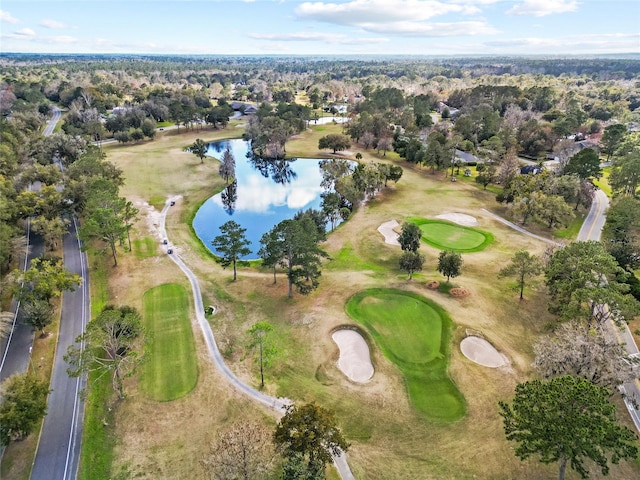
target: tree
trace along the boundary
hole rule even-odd
[[[414,272],[421,271],[424,264],[425,256],[416,251],[411,251],[409,250],[404,252],[401,256],[399,261],[399,265],[400,269],[408,273],[408,279],[411,280]]]
[[[201,161],[202,164],[206,156],[208,145],[201,139],[197,138],[193,144],[189,147],[189,151],[193,154],[197,156]]]
[[[129,230],[122,215],[122,208],[124,205],[124,199],[117,197],[102,206],[91,209],[85,221],[81,226],[79,230],[79,237],[84,241],[94,238],[102,240],[110,249],[114,262],[114,266],[118,266],[117,257],[117,251],[116,247],[118,243],[123,243],[126,235]]]
[[[262,260],[262,266],[269,268],[273,268],[273,283],[276,284],[276,270],[278,265],[282,262],[285,253],[284,249],[284,245],[279,238],[279,233],[275,228],[263,235],[260,240],[261,247],[258,253],[259,256]]]
[[[539,257],[532,255],[527,250],[520,250],[515,252],[511,259],[511,263],[501,269],[498,275],[499,278],[507,276],[511,277],[515,276],[517,279],[520,295],[519,297],[522,301],[525,284],[528,278],[533,277],[542,273],[543,267]]]
[[[497,167],[493,164],[484,165],[486,164],[479,164],[477,167],[478,174],[475,179],[476,183],[483,185],[483,189],[486,190],[487,186],[493,182],[495,182],[497,178]]]
[[[332,149],[334,154],[338,151],[347,150],[350,146],[350,142],[349,138],[345,135],[339,134],[330,134],[319,139],[318,149]]]
[[[562,375],[572,375],[581,377],[597,385],[608,388],[613,389],[626,382],[632,381],[635,377],[634,366],[625,356],[624,348],[614,339],[607,336],[604,331],[598,328],[586,329],[578,322],[569,322],[559,326],[554,334],[545,337],[534,344],[535,359],[533,366],[544,379],[550,378]]]
[[[581,180],[599,179],[602,175],[602,170],[600,166],[600,160],[598,154],[592,148],[585,148],[572,156],[565,168],[564,173],[567,174],[575,174],[579,176]]]
[[[558,315],[560,320],[585,320],[589,326],[595,320],[598,324],[610,317],[611,311],[615,312],[614,318],[618,320],[632,316],[639,309],[636,300],[626,293],[628,287],[617,280],[618,276],[624,272],[613,257],[608,253],[600,242],[588,241],[584,242],[574,242],[561,249],[556,250],[551,256],[545,269],[545,281],[551,297],[548,307],[551,312]],[[609,305],[603,309],[602,305]]]
[[[270,340],[270,333],[273,332],[273,326],[267,321],[256,322],[248,331],[251,338],[249,348],[252,349],[257,346],[259,349],[259,359],[261,382],[261,389],[264,388],[264,366],[269,364],[270,360],[275,353],[275,348]]]
[[[123,379],[132,376],[142,359],[143,348],[145,341],[140,315],[134,308],[127,306],[116,307],[108,304],[95,319],[89,322],[84,333],[76,338],[76,343],[69,346],[64,358],[69,365],[68,372],[70,376],[78,376],[88,371],[98,371],[100,376],[111,373],[112,378],[112,385],[120,400],[124,398],[124,390]]]
[[[133,227],[133,221],[137,219],[138,209],[134,207],[133,203],[129,201],[125,201],[121,212],[122,220],[123,220],[127,235],[129,251],[131,251],[132,247],[130,235],[131,228]]]
[[[15,284],[20,286],[17,293],[20,298],[24,300],[31,299],[40,299],[48,302],[53,298],[61,296],[64,291],[73,291],[75,287],[80,284],[82,278],[77,275],[69,273],[64,267],[61,259],[39,257],[32,260],[29,269],[21,273],[15,271]]]
[[[606,155],[607,161],[609,161],[624,137],[627,132],[627,127],[623,124],[613,124],[605,127],[601,140],[601,143],[603,151]]]
[[[222,158],[222,162],[219,168],[219,172],[220,176],[224,179],[227,184],[229,183],[229,179],[235,177],[235,171],[236,165],[235,158],[231,152],[229,147],[227,147],[224,152]]]
[[[237,278],[236,267],[236,263],[242,257],[250,254],[251,250],[246,246],[250,245],[250,241],[246,239],[245,233],[246,229],[241,227],[239,224],[231,220],[220,226],[221,235],[215,237],[212,242],[212,245],[220,255],[219,263],[225,268],[233,264],[234,282]]]
[[[403,251],[415,252],[419,249],[421,240],[422,232],[419,226],[411,222],[404,222],[401,228],[401,232],[398,237],[398,241]]]
[[[47,409],[47,396],[50,391],[47,382],[40,380],[34,375],[28,374],[15,374],[6,379],[0,386],[0,445],[5,446],[15,440],[22,440],[35,430],[44,417]]]
[[[298,220],[284,220],[275,226],[267,235],[263,236],[263,251],[267,253],[270,265],[277,255],[281,255],[277,262],[286,269],[289,285],[288,294],[289,298],[293,298],[293,286],[303,295],[308,294],[318,286],[318,279],[321,274],[319,267],[321,258],[329,256],[317,245],[320,239],[318,227],[310,216],[304,215]]]
[[[499,401],[500,414],[503,418],[505,432],[507,440],[516,442],[515,455],[523,460],[538,454],[542,463],[559,463],[558,479],[564,480],[567,463],[584,478],[588,478],[589,471],[584,462],[589,459],[599,466],[603,475],[609,473],[608,456],[613,464],[622,459],[637,458],[638,449],[634,444],[637,438],[632,430],[618,424],[615,412],[615,406],[608,401],[610,393],[607,389],[593,384],[583,378],[566,375],[543,382],[537,379],[517,385],[512,405]]]
[[[447,277],[447,282],[449,284],[450,278],[459,276],[461,272],[463,262],[461,254],[451,250],[449,251],[441,251],[438,258],[438,262],[437,271]]]
[[[381,151],[383,152],[383,156],[386,156],[386,152],[390,150],[392,147],[392,141],[391,137],[387,136],[384,136],[379,138],[376,146],[378,153]]]
[[[271,478],[275,454],[272,435],[264,426],[253,422],[239,422],[234,424],[228,429],[220,433],[216,441],[211,447],[208,453],[200,462],[205,472],[206,478],[210,480],[263,480]]]
[[[607,250],[616,260],[621,267],[628,270],[634,270],[640,266],[640,199],[632,197],[616,197],[607,212],[607,219],[602,234],[604,244]]]
[[[321,194],[322,200],[321,207],[322,211],[325,216],[329,221],[331,225],[331,231],[333,231],[337,222],[341,217],[340,215],[340,211],[342,207],[342,197],[338,192],[324,192],[326,193]]]
[[[304,456],[311,471],[315,471],[320,467],[324,468],[325,464],[332,462],[332,455],[337,455],[347,450],[349,446],[336,424],[333,413],[313,403],[300,406],[290,405],[286,408],[286,412],[278,424],[274,434],[274,440],[277,446],[287,459],[298,454]]]
[[[620,158],[616,158],[612,164],[612,168],[610,173],[609,180],[614,196],[620,195],[636,197],[638,194],[638,188],[640,185],[640,146],[637,146]]]
[[[535,216],[543,221],[547,222],[547,227],[551,229],[558,224],[567,224],[567,219],[573,218],[574,214],[572,209],[560,195],[543,195],[539,197],[536,207]]]
[[[45,328],[52,323],[54,310],[52,305],[46,299],[32,298],[27,298],[21,305],[24,322],[31,326],[34,331],[39,330],[43,338],[45,335]]]

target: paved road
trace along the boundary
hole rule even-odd
[[[14,319],[12,331],[9,336],[0,342],[0,351],[2,356],[0,360],[0,383],[13,374],[25,372],[29,364],[29,360],[33,341],[33,334],[30,327],[21,322],[20,303],[13,301],[11,309],[14,313]],[[42,240],[39,236],[32,234],[30,230],[29,221],[27,221],[27,227],[26,236],[29,247],[28,255],[25,258],[21,266],[22,270],[27,269],[32,259],[41,255],[44,250],[44,244]],[[52,134],[61,115],[61,110],[54,106],[51,119],[48,120],[43,131],[43,136],[48,136]]]
[[[70,378],[67,373],[67,365],[63,358],[69,346],[73,344],[77,336],[83,333],[90,314],[89,278],[86,253],[81,251],[81,246],[77,236],[77,226],[75,218],[71,218],[69,230],[63,239],[64,264],[67,271],[81,275],[82,283],[75,291],[63,293],[60,328],[51,381],[52,392],[49,396],[47,414],[45,418],[30,479],[39,480],[72,480],[76,478],[81,442],[84,404],[78,393],[85,387],[86,377]]]
[[[598,190],[595,197],[590,210],[586,218],[578,235],[578,240],[583,241],[592,240],[599,241],[606,221],[606,211],[609,205],[609,198],[600,190]],[[640,383],[636,377],[635,382],[628,382],[620,387],[621,392],[625,395],[625,404],[639,433],[640,431],[640,410],[637,405],[640,401]],[[632,334],[626,322],[620,327],[610,318],[607,324],[611,333],[615,335],[617,339],[624,347],[626,352],[629,356],[639,358],[640,352],[636,344]],[[607,308],[606,305],[602,308]]]
[[[177,254],[175,248],[169,244],[166,248],[171,248],[173,253],[168,256],[183,272],[187,277],[191,285],[194,299],[194,303],[197,320],[204,337],[210,357],[225,377],[235,388],[248,396],[253,400],[274,409],[278,414],[282,415],[286,406],[292,403],[288,399],[269,396],[247,385],[234,375],[225,363],[216,343],[213,333],[205,315],[201,292],[197,278]],[[334,463],[340,475],[343,480],[355,480],[347,462],[346,453],[334,457]],[[168,239],[165,226],[166,216],[171,204],[168,200],[162,211],[160,226],[161,237]]]
[[[70,378],[66,373],[67,366],[62,358],[67,348],[84,329],[90,314],[89,281],[86,254],[81,251],[77,235],[77,227],[75,219],[70,219],[70,225],[67,233],[63,239],[63,256],[66,269],[81,276],[83,284],[74,292],[65,292],[62,298],[61,319],[50,387],[52,391],[48,399],[47,414],[44,421],[30,477],[35,480],[71,480],[75,478],[77,470],[82,430],[83,404],[78,394],[84,386],[85,378]],[[16,319],[12,333],[3,349],[2,363],[0,365],[0,381],[13,373],[23,372],[28,368],[33,336],[30,327],[20,321],[19,304],[16,304]],[[27,231],[31,246],[31,251],[24,264],[25,269],[30,260],[43,252],[43,241],[38,237],[30,235]],[[60,116],[60,109],[54,108],[52,117],[48,122],[44,130],[44,135],[51,135]],[[34,368],[38,362],[36,358],[31,364]]]
[[[13,327],[10,335],[0,342],[0,346],[2,354],[0,361],[0,383],[13,374],[24,373],[29,367],[29,362],[31,349],[34,337],[31,327],[22,322],[22,317],[19,302],[13,301],[11,309],[14,313]],[[27,239],[30,246],[28,254],[23,261],[21,267],[22,270],[27,269],[32,259],[41,255],[44,250],[44,243],[42,239],[30,232],[30,228],[27,226]]]

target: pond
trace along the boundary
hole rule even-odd
[[[266,160],[246,157],[250,150],[248,142],[241,140],[227,140],[209,144],[207,155],[221,160],[228,145],[235,159],[236,165],[236,181],[220,193],[206,200],[197,212],[193,222],[194,230],[203,243],[213,252],[217,254],[211,243],[214,237],[221,235],[219,227],[228,221],[233,220],[246,229],[245,236],[252,243],[249,247],[253,252],[244,259],[257,259],[260,246],[260,240],[263,235],[284,219],[292,219],[299,210],[319,209],[321,204],[321,193],[325,192],[321,186],[322,176],[320,168],[320,159]]]

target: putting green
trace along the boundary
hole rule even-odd
[[[472,252],[481,251],[492,242],[494,237],[491,233],[477,229],[456,224],[441,220],[435,220],[420,218],[411,218],[410,221],[419,226],[422,232],[422,240],[426,243],[436,248],[443,250],[454,250],[458,252]]]
[[[198,376],[197,361],[189,313],[190,307],[189,297],[183,286],[176,284],[164,284],[148,290],[143,297],[143,322],[150,340],[148,356],[143,365],[141,380],[144,391],[152,398],[159,401],[170,401],[184,396],[196,386]]]
[[[450,343],[451,320],[443,309],[433,302],[419,295],[395,289],[374,288],[362,291],[354,295],[346,304],[346,311],[350,317],[364,325],[384,355],[398,367],[404,375],[410,400],[417,411],[432,419],[450,422],[461,418],[465,413],[466,407],[464,398],[450,378],[447,371]]]

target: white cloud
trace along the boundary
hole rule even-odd
[[[465,13],[468,9],[462,5],[430,0],[353,0],[346,3],[305,2],[295,8],[295,14],[300,18],[342,25],[360,25],[364,23],[381,23],[399,21],[419,21],[450,13]]]
[[[618,33],[616,34],[596,34],[572,35],[555,38],[543,37],[529,37],[487,42],[484,45],[497,51],[516,52],[536,54],[541,53],[572,54],[584,53],[589,54],[620,53],[637,52],[640,34],[628,34]]]
[[[469,22],[435,23],[407,22],[390,22],[382,24],[367,24],[359,25],[364,29],[376,33],[391,34],[398,36],[421,37],[473,36],[480,35],[490,35],[498,33],[498,30],[483,22],[477,22],[471,21]]]
[[[33,37],[36,35],[34,31],[32,29],[28,28],[24,28],[13,32],[13,34],[17,37]]]
[[[52,29],[59,29],[66,28],[66,26],[64,23],[51,19],[44,19],[38,24],[41,26]]]
[[[0,11],[0,22],[15,24],[19,23],[19,20],[12,16],[9,12],[1,10]]]
[[[65,35],[60,36],[50,37],[49,38],[48,36],[47,41],[51,41],[52,43],[63,44],[77,43],[78,39],[74,37]]]
[[[579,5],[579,2],[575,0],[525,0],[515,5],[505,13],[509,15],[530,16],[541,17],[552,14],[566,13],[576,11]]]
[[[317,33],[313,32],[294,32],[296,33],[272,34],[249,34],[249,38],[271,41],[283,41],[287,42],[296,41],[317,41],[332,44],[363,45],[366,44],[376,44],[388,42],[387,38],[355,38],[342,34]]]
[[[450,3],[428,0],[353,0],[346,3],[305,2],[295,9],[296,15],[301,19],[318,21],[346,26],[358,27],[365,31],[392,36],[433,37],[456,36],[460,35],[469,36],[498,33],[496,29],[483,21],[472,21],[428,23],[429,19],[451,13],[459,14],[474,14],[480,12],[476,5],[485,5],[498,0],[456,0]]]

